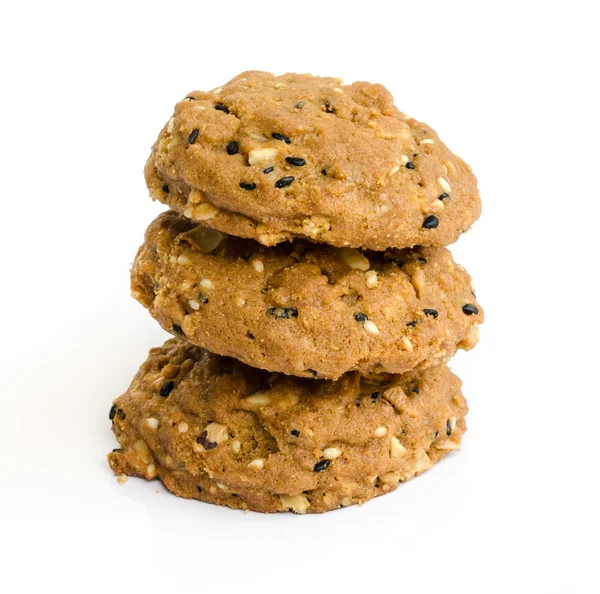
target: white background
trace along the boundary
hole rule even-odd
[[[600,217],[599,43],[594,1],[580,2],[361,2],[259,1],[239,3],[214,0],[210,2],[2,2],[0,45],[1,280],[0,585],[1,592],[206,592],[356,592],[579,593],[600,592],[598,564],[600,418],[598,292]],[[193,89],[214,89],[245,69],[308,72],[383,83],[392,91],[400,109],[432,125],[451,149],[469,161],[478,177],[484,206],[482,220],[451,249],[472,274],[487,317],[479,347],[456,357],[452,367],[462,378],[471,410],[463,450],[396,492],[362,506],[315,516],[245,514],[171,496],[158,483],[132,479],[119,486],[104,457],[116,445],[107,416],[112,400],[123,392],[149,349],[167,336],[129,294],[128,270],[147,225],[162,208],[149,200],[141,172],[151,145],[176,102]]]

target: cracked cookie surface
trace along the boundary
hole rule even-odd
[[[335,378],[348,371],[402,373],[416,367],[423,368],[444,363],[460,348],[469,349],[476,344],[483,313],[472,292],[469,276],[445,248],[423,248],[374,252],[334,247],[300,240],[267,248],[254,241],[228,236],[193,222],[170,211],[160,215],[149,227],[132,269],[132,293],[170,333],[218,354],[236,358],[252,366],[297,376]]]
[[[176,105],[174,113],[159,135],[146,166],[146,180],[151,196],[190,218],[227,233],[272,245],[299,237],[333,245],[383,250],[389,247],[444,246],[453,242],[480,216],[481,206],[475,178],[467,164],[449,151],[431,128],[401,113],[394,105],[392,96],[383,86],[364,82],[342,85],[340,79],[291,74],[276,77],[264,72],[245,72],[213,92],[194,91]]]
[[[116,399],[108,414],[120,446],[107,456],[114,473],[161,480],[172,493],[234,508],[268,512],[287,511],[317,513],[364,502],[393,490],[401,483],[424,471],[448,453],[460,448],[467,410],[459,379],[444,365],[427,370],[365,378],[355,372],[344,375],[338,382],[288,377],[251,368],[233,359],[218,356],[173,338],[160,347],[152,349],[125,394]]]

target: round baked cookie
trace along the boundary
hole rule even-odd
[[[453,242],[479,217],[481,208],[476,179],[468,165],[449,151],[431,128],[398,111],[389,92],[382,85],[360,82],[342,86],[340,79],[288,74],[277,77],[265,72],[244,72],[223,86],[210,92],[193,91],[176,105],[174,113],[159,135],[146,166],[146,178],[151,196],[188,217],[230,234],[254,239],[267,246],[298,237],[333,245],[383,250],[389,247],[444,246]]]
[[[160,480],[174,494],[240,509],[267,511],[321,512],[360,503],[395,489],[401,483],[429,468],[451,450],[459,450],[468,407],[461,393],[461,381],[445,366],[400,375],[384,375],[367,379],[354,372],[345,375],[337,382],[296,378],[253,369],[235,360],[216,355],[174,338],[152,350],[125,394],[115,400],[109,415],[120,447],[107,456],[114,473]]]
[[[193,222],[170,211],[160,215],[149,227],[132,269],[132,293],[150,312],[168,332],[215,353],[236,358],[254,367],[300,376],[336,379],[346,371],[402,373],[416,367],[423,368],[447,362],[458,347],[469,349],[476,343],[483,314],[473,295],[469,276],[445,248],[423,248],[374,252],[328,246],[300,240],[267,248],[253,240],[231,237]]]

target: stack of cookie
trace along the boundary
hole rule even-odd
[[[193,92],[176,105],[175,112],[161,132],[145,169],[150,195],[172,208],[152,222],[132,268],[132,294],[174,338],[151,351],[126,393],[116,400],[109,414],[121,447],[108,455],[114,473],[161,480],[172,493],[245,510],[321,512],[362,502],[390,491],[460,447],[467,409],[459,380],[445,365],[458,348],[469,349],[476,344],[483,315],[472,291],[470,277],[443,246],[455,241],[481,214],[476,181],[469,167],[447,149],[431,128],[399,112],[385,87],[361,82],[346,86],[336,79],[290,74],[278,77],[263,72],[246,72],[212,92]]]

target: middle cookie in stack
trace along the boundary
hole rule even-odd
[[[394,488],[459,446],[466,410],[458,379],[443,366],[460,347],[467,350],[476,344],[483,315],[473,293],[469,276],[443,246],[457,239],[480,215],[476,181],[467,165],[447,149],[432,129],[398,112],[384,87],[360,82],[345,87],[336,79],[248,72],[209,93],[193,92],[180,102],[157,140],[145,171],[151,195],[174,209],[159,216],[149,227],[132,269],[132,292],[168,332],[181,339],[153,351],[128,390],[111,409],[114,430],[123,448],[108,457],[114,471],[160,479],[176,494],[254,511],[322,511],[364,501]],[[228,356],[245,363],[230,365]]]

